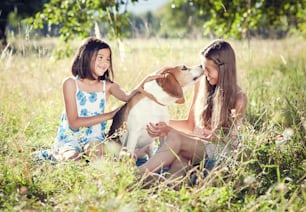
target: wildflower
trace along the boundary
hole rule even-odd
[[[254,175],[250,175],[246,177],[245,177],[243,181],[245,183],[243,184],[250,185],[256,182],[256,179]]]
[[[302,124],[304,129],[305,131],[306,129],[306,120],[304,120]]]
[[[283,133],[283,135],[285,140],[289,140],[294,134],[294,130],[291,128],[286,128]]]
[[[286,184],[284,183],[279,183],[275,186],[275,190],[276,192],[287,193],[289,189],[288,188]]]
[[[17,190],[17,192],[21,195],[26,195],[28,192],[28,188],[25,186],[20,186]]]

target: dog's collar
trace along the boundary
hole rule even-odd
[[[139,86],[138,91],[144,95],[145,96],[152,100],[158,104],[162,106],[167,106],[163,104],[158,101],[155,96],[150,93],[146,91],[141,87],[140,88]]]

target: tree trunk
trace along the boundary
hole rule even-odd
[[[8,14],[4,11],[3,10],[1,14],[0,12],[0,49],[1,47],[4,48],[7,44],[7,38],[5,30],[6,28]]]

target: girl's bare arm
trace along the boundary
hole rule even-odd
[[[111,85],[110,90],[109,88],[109,93],[119,100],[126,102],[133,96],[137,93],[139,88],[143,88],[143,87],[145,83],[162,77],[161,75],[157,74],[155,75],[147,75],[133,90],[129,93],[128,93],[122,89],[118,83],[114,82]]]
[[[189,110],[188,116],[187,119],[177,120],[170,120],[170,126],[180,131],[188,133],[192,133],[194,129],[195,125],[194,111],[196,99],[197,99],[197,95],[199,91],[199,86],[200,82],[198,81],[194,86],[193,91],[193,95]]]

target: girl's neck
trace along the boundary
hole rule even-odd
[[[83,79],[81,79],[79,80],[86,84],[91,85],[93,85],[98,83],[101,81],[98,79],[93,79],[95,80],[85,78]]]
[[[78,86],[79,84],[79,89],[83,91],[90,92],[98,92],[102,91],[103,87],[102,86],[102,82],[101,84],[99,80],[82,79],[79,79]]]

